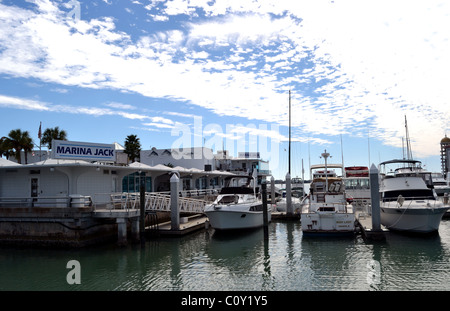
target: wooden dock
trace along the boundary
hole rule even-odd
[[[372,216],[364,211],[358,211],[354,214],[356,214],[356,219],[358,227],[361,229],[361,232],[364,238],[375,240],[384,240],[385,238],[385,233],[390,231],[387,229],[383,226],[381,226],[381,231],[377,231],[373,230],[372,223]]]
[[[172,230],[171,225],[171,221],[169,221],[158,224],[158,231],[159,235],[164,236],[180,236],[185,235],[191,233],[195,231],[201,230],[206,228],[208,219],[205,215],[201,214],[197,214],[199,215],[195,215],[187,217],[182,217],[180,223],[179,230]]]

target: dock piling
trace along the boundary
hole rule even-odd
[[[127,223],[125,218],[118,218],[117,217],[116,222],[118,226],[118,245],[121,246],[127,245]]]
[[[379,191],[378,170],[374,164],[372,164],[372,165],[369,172],[370,172],[370,178],[371,198],[372,220],[372,231],[377,232],[382,231],[381,229],[380,210]]]
[[[262,191],[262,195],[263,215],[263,219],[264,235],[264,239],[267,240],[268,238],[268,217],[267,198],[267,185],[265,180],[263,180],[261,184]]]
[[[139,229],[140,235],[139,233],[139,238],[141,242],[141,246],[145,246],[145,183],[145,178],[141,178],[140,189],[140,212],[139,225]]]
[[[289,173],[287,173],[286,176],[286,215],[289,216],[293,216],[292,196],[291,187],[291,177]]]
[[[171,211],[171,230],[179,230],[180,228],[180,217],[178,200],[179,198],[178,190],[179,180],[178,176],[176,174],[172,174],[174,175],[170,178],[170,190],[171,194],[170,195],[171,201],[170,205]]]
[[[275,180],[273,176],[271,176],[271,203],[272,205],[276,203],[275,196]]]

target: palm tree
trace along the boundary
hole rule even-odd
[[[7,145],[10,149],[14,149],[14,156],[17,160],[20,165],[21,163],[21,151],[24,150],[25,158],[25,164],[27,164],[27,153],[32,151],[33,146],[33,142],[28,131],[23,132],[19,129],[10,131],[6,140]]]
[[[0,140],[0,156],[1,158],[4,154],[6,157],[6,159],[9,159],[9,156],[13,154],[13,151],[9,141],[7,137],[2,137]]]
[[[124,151],[129,157],[132,163],[133,162],[137,159],[135,158],[140,158],[141,145],[139,139],[138,137],[137,139],[137,135],[129,135],[126,137],[125,144],[125,151]]]
[[[52,148],[52,141],[53,139],[58,140],[67,140],[67,132],[64,130],[60,130],[58,126],[54,128],[47,128],[44,132],[42,136],[41,143],[48,146],[48,150]]]

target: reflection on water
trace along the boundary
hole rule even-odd
[[[273,291],[340,290],[450,290],[450,221],[442,221],[438,235],[427,237],[413,237],[391,233],[387,235],[386,241],[368,242],[357,236],[353,238],[303,238],[299,222],[272,222],[269,227],[269,238],[265,240],[262,229],[233,234],[218,232],[210,229],[179,238],[161,238],[146,242],[145,248],[135,244],[124,248],[113,245],[100,246],[78,250],[56,250],[0,248],[0,290],[195,290],[269,290]],[[81,268],[81,285],[69,285],[66,281],[67,270],[66,265],[69,260],[79,260]]]

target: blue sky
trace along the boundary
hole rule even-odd
[[[301,176],[302,158],[306,172],[310,164],[321,163],[320,155],[326,148],[333,156],[330,162],[340,162],[342,150],[345,165],[366,165],[403,156],[401,138],[405,136],[404,117],[407,116],[414,157],[422,161],[430,171],[440,171],[439,142],[450,130],[448,94],[450,65],[450,6],[447,1],[289,1],[139,0],[132,1],[118,0],[0,0],[0,134],[5,137],[11,129],[28,130],[38,145],[37,132],[41,121],[43,129],[57,126],[67,131],[69,140],[102,143],[123,142],[130,133],[139,136],[143,149],[200,146],[221,150],[223,145],[236,154],[240,151],[258,151],[267,159],[276,178],[284,177],[287,171],[289,89],[292,93],[292,175]]]

